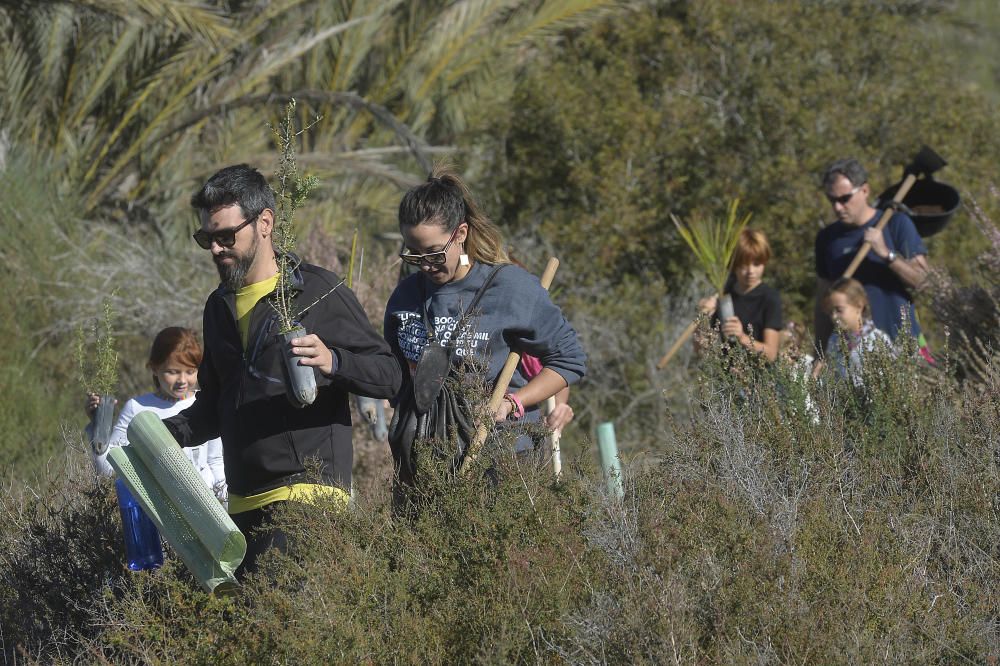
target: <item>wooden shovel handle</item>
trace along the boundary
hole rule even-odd
[[[697,320],[690,323],[684,330],[675,342],[663,357],[659,361],[655,367],[659,370],[663,370],[670,361],[693,334],[697,327]]]
[[[842,276],[846,278],[851,278],[872,247],[869,242],[864,242],[856,255]],[[915,182],[916,178],[915,174],[908,174],[892,199],[893,203],[901,203]],[[891,214],[888,207],[881,211],[879,219],[874,228],[880,231],[885,227],[891,218]]]
[[[509,383],[520,360],[520,354],[511,350],[498,377],[488,404],[488,414],[492,415],[499,407],[507,391]],[[459,475],[466,475],[484,442],[488,433],[487,424],[479,424],[475,436],[468,449],[459,469]],[[553,280],[559,265],[558,258],[551,257],[548,262],[540,280],[543,288],[548,290]]]
[[[554,278],[559,266],[559,260],[552,256],[547,263],[547,264],[540,279],[541,285],[546,291],[548,291]]]

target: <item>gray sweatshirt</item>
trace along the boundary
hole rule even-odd
[[[421,281],[427,300],[427,314],[440,340],[455,339],[458,356],[470,352],[489,362],[488,380],[495,383],[510,350],[537,356],[543,365],[559,374],[572,385],[584,375],[586,357],[574,331],[535,276],[515,265],[504,265],[483,295],[476,309],[479,314],[471,318],[465,330],[457,330],[459,320],[494,267],[477,262],[463,279],[437,286],[418,272],[401,281],[387,303],[384,325],[385,338],[402,365],[413,370],[427,341],[421,304]],[[519,365],[510,383],[512,391],[527,384]],[[537,408],[528,408],[530,420],[537,420]]]

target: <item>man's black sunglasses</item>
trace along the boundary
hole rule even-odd
[[[236,234],[242,229],[256,220],[263,211],[261,211],[256,214],[248,218],[241,224],[233,228],[220,230],[213,232],[208,232],[204,230],[199,230],[191,236],[201,248],[207,250],[211,249],[213,242],[226,249],[232,248],[235,244],[236,240]]]
[[[835,196],[828,194],[826,194],[828,201],[832,204],[846,205],[860,190],[864,184],[863,182],[862,184],[855,187],[848,193],[839,196]]]

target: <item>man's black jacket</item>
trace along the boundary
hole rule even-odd
[[[330,378],[315,370],[318,392],[315,403],[302,409],[293,406],[286,396],[284,364],[276,314],[268,302],[273,295],[261,299],[251,313],[247,350],[243,349],[235,315],[235,294],[221,286],[209,296],[203,313],[205,352],[199,371],[200,390],[193,405],[164,422],[182,446],[196,446],[216,437],[222,436],[227,483],[232,493],[247,496],[302,481],[307,459],[318,458],[324,482],[350,490],[353,457],[349,392],[376,398],[392,398],[400,388],[401,368],[383,338],[374,330],[352,291],[343,283],[297,318],[308,332],[318,335],[336,356],[336,370]],[[316,266],[302,263],[295,271],[296,307],[300,312],[341,282],[335,274]]]

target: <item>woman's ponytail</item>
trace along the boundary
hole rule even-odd
[[[399,226],[414,226],[427,222],[438,223],[451,233],[463,222],[468,223],[468,234],[464,244],[464,251],[473,261],[493,265],[510,263],[499,228],[481,211],[463,180],[446,166],[437,166],[426,182],[410,190],[404,195],[399,208]]]

